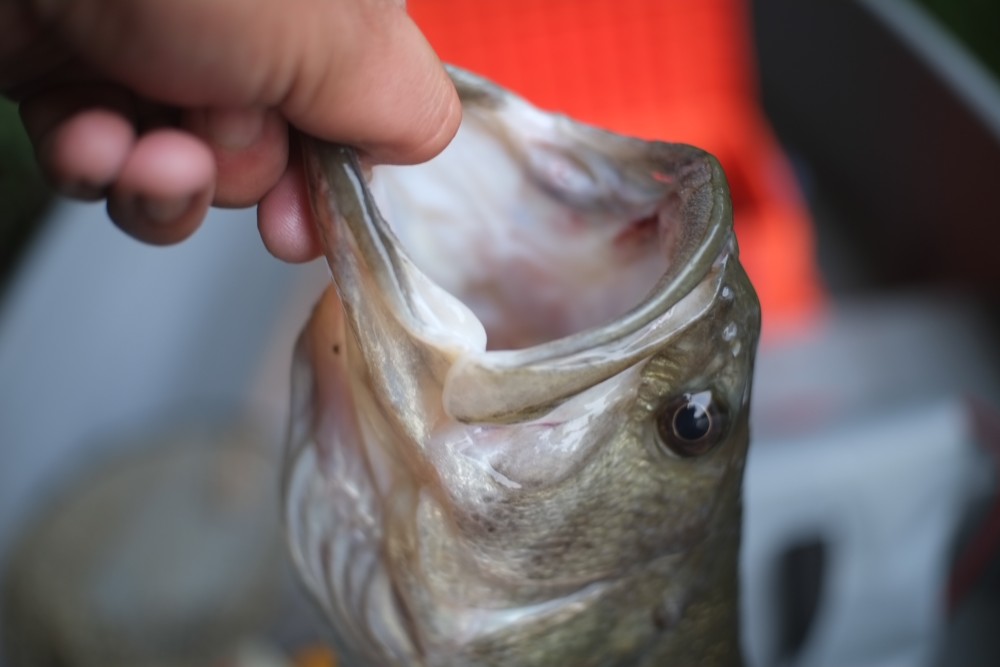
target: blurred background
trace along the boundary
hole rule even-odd
[[[743,585],[744,645],[750,665],[839,666],[1000,665],[1000,514],[996,473],[1000,468],[1000,214],[992,195],[1000,174],[1000,3],[984,0],[613,0],[509,0],[503,3],[409,0],[410,10],[444,60],[489,76],[536,103],[619,132],[698,145],[718,155],[730,180],[743,261],[762,298],[765,326],[755,380],[752,450],[747,469]],[[278,522],[278,474],[292,344],[328,277],[322,262],[293,268],[269,257],[258,240],[253,211],[215,211],[192,241],[167,249],[140,246],[108,224],[102,207],[53,199],[42,184],[11,104],[1,103],[0,114],[0,666],[155,665],[330,665],[321,623],[289,575]]]

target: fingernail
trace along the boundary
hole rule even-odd
[[[138,202],[138,210],[142,216],[151,222],[159,224],[170,224],[179,219],[190,207],[193,201],[192,197],[169,198],[165,199],[146,197],[141,197]]]
[[[264,122],[264,112],[259,109],[211,109],[206,112],[207,128],[210,140],[217,145],[228,150],[240,150],[248,148],[256,142],[262,134]]]

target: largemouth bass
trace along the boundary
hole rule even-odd
[[[759,326],[759,302],[737,259],[727,184],[715,158],[695,148],[619,137],[546,112],[471,74],[453,70],[465,114],[456,140],[437,158],[420,167],[364,167],[352,150],[308,140],[304,151],[314,209],[334,279],[303,333],[296,353],[286,487],[286,520],[297,569],[330,618],[345,665],[383,667],[740,665],[737,580],[742,474],[747,450],[750,379]]]

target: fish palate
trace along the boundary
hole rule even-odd
[[[421,166],[367,168],[352,150],[305,138],[304,154],[314,210],[333,277],[299,341],[294,366],[285,491],[287,531],[297,570],[330,619],[344,665],[384,667],[740,665],[737,580],[742,476],[747,449],[750,381],[760,319],[758,300],[738,260],[728,188],[717,160],[696,148],[617,136],[543,111],[473,74],[452,69],[465,114],[456,139],[440,156]]]

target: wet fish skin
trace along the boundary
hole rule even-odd
[[[678,166],[657,196],[701,202],[680,219],[706,228],[672,250],[700,269],[672,266],[643,303],[658,301],[643,321],[641,306],[587,333],[511,352],[487,352],[444,335],[440,320],[466,316],[459,308],[427,316],[427,286],[383,220],[355,157],[346,150],[311,143],[307,155],[321,228],[336,283],[321,300],[297,348],[286,506],[293,556],[308,585],[330,616],[347,664],[445,666],[510,665],[642,666],[671,664],[740,665],[737,580],[742,474],[747,448],[750,381],[760,308],[737,259],[725,184],[713,159],[691,148],[655,146],[696,175],[686,187]],[[714,446],[700,456],[679,457],[664,445],[663,427],[687,395],[712,393]],[[509,96],[486,82],[458,73],[459,87],[468,111],[503,113]],[[579,194],[547,181],[548,193],[565,206],[581,206]],[[638,144],[607,139],[608,164],[616,164]],[[605,197],[598,205],[631,213],[645,209]]]

